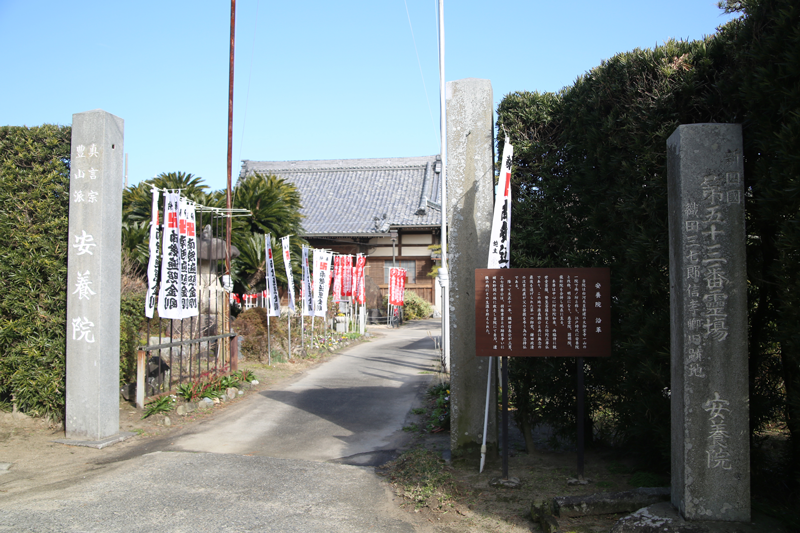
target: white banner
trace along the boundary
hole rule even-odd
[[[153,318],[154,310],[156,307],[156,296],[160,267],[160,240],[161,234],[158,230],[159,220],[159,210],[158,206],[159,190],[155,188],[152,189],[151,219],[149,242],[149,257],[147,273],[148,287],[145,305],[145,313],[147,318]]]
[[[179,303],[180,291],[180,255],[178,222],[179,194],[174,192],[165,193],[164,224],[162,243],[161,276],[157,307],[160,318],[171,319],[181,319],[181,312]]]
[[[291,264],[290,245],[290,236],[286,236],[281,238],[283,258],[286,273],[288,292],[288,305],[291,312],[295,312],[295,299],[293,281],[293,276]]]
[[[198,300],[198,274],[197,270],[198,264],[196,234],[195,203],[181,197],[180,202],[180,210],[183,217],[179,216],[179,229],[181,252],[181,309],[183,318],[195,317],[199,315]]]
[[[280,316],[280,305],[275,274],[271,243],[271,235],[266,233],[265,238],[266,261],[265,259],[266,278],[268,294],[268,314],[271,316]]]
[[[314,304],[314,312],[315,316],[325,317],[327,309],[327,300],[329,291],[332,253],[321,250],[314,250],[315,271]]]
[[[302,253],[302,263],[303,275],[301,292],[302,294],[302,316],[314,316],[314,299],[308,261],[308,246],[303,244]]]
[[[513,148],[506,138],[503,150],[502,163],[495,203],[490,242],[490,249],[488,261],[488,268],[510,268],[510,235],[511,213],[511,188],[510,183]]]

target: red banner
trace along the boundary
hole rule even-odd
[[[342,264],[342,297],[349,297],[353,296],[353,284],[352,273],[353,269],[352,260],[352,256],[341,256]]]
[[[390,268],[390,275],[389,298],[389,304],[393,305],[402,306],[404,302],[404,290],[406,270],[399,268]]]
[[[364,255],[359,255],[356,260],[355,273],[355,291],[354,289],[356,302],[360,304],[365,304],[365,277],[364,275],[365,259]]]
[[[334,276],[333,283],[333,302],[338,302],[342,300],[342,281],[343,275],[342,270],[343,256],[336,255],[333,260],[334,264],[333,272]]]

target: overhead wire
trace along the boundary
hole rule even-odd
[[[408,9],[407,0],[404,0],[405,7],[414,46],[419,69],[425,94],[431,120],[431,124],[435,133],[435,138],[438,138],[438,134],[433,116],[426,85],[419,55],[409,11]]]
[[[256,37],[258,33],[257,29],[260,0],[257,0],[256,5],[256,10],[252,45],[247,87],[244,110],[242,121],[242,127],[240,137],[240,149],[239,160],[242,160],[243,143],[249,98],[253,67],[253,63],[255,55],[255,47]]]

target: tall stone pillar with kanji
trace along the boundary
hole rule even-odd
[[[670,250],[671,316],[671,501],[686,520],[750,521],[749,407],[748,376],[747,293],[745,238],[745,199],[743,183],[742,126],[734,124],[694,124],[680,126],[667,140]]]
[[[123,175],[123,120],[102,110],[94,110],[73,115],[70,168],[67,300],[66,365],[66,435],[68,439],[97,441],[119,434],[120,280],[121,230]]]
[[[451,402],[451,450],[455,453],[478,458],[483,438],[488,368],[494,359],[476,356],[475,305],[475,268],[486,268],[489,254],[494,197],[493,126],[493,94],[490,80],[469,78],[447,82],[447,183],[448,261],[450,274],[449,311]],[[496,396],[496,378],[491,381],[486,441],[489,454],[497,454]]]

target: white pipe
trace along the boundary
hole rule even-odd
[[[446,99],[445,94],[446,88],[444,62],[444,13],[443,0],[439,0],[439,70],[440,92],[440,125],[441,155],[442,166],[440,178],[441,182],[441,258],[441,266],[439,272],[439,276],[442,287],[444,304],[442,311],[442,346],[445,371],[450,372],[449,312],[449,278],[447,268],[447,206],[446,183],[447,154],[446,129]]]
[[[480,468],[479,473],[482,473],[484,467],[486,454],[486,445],[488,425],[488,416],[490,403],[491,381],[491,373],[493,361],[493,357],[489,357],[487,384],[486,393],[485,412],[482,442]]]

